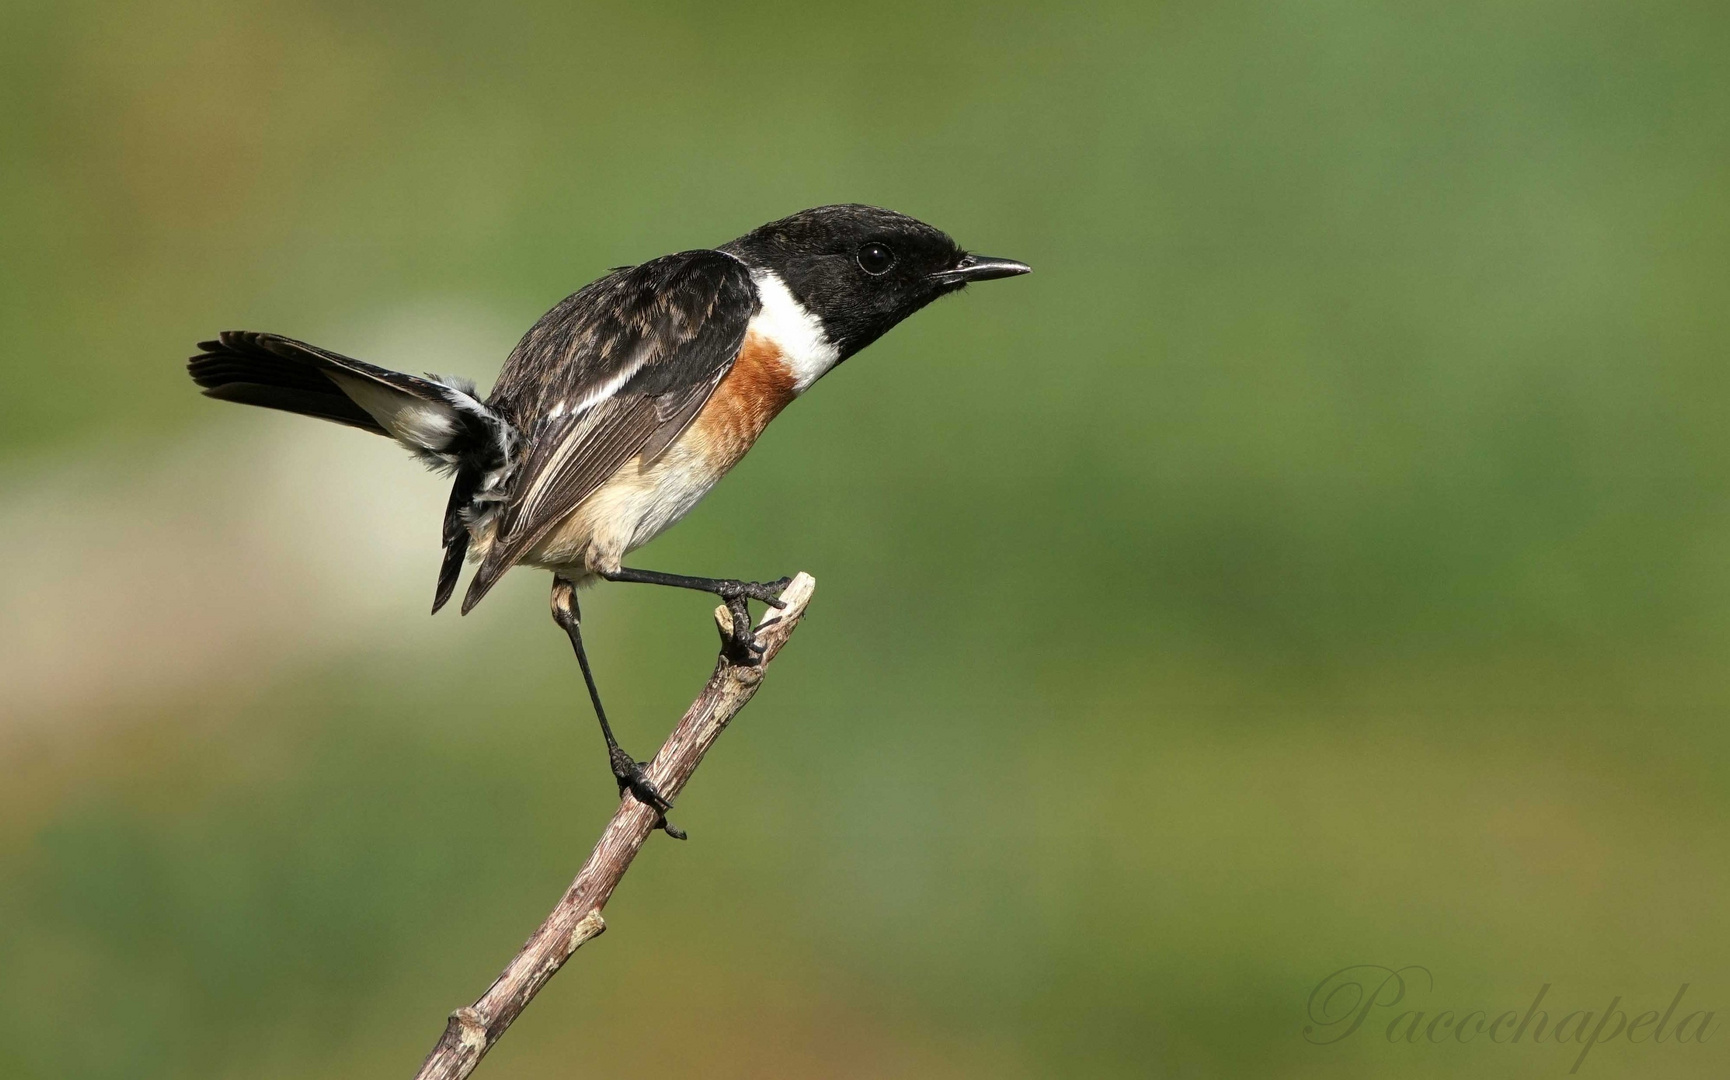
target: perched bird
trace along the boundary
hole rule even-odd
[[[976,282],[1028,273],[1025,263],[967,253],[941,231],[905,215],[860,204],[813,208],[763,226],[717,248],[686,251],[614,270],[563,300],[537,322],[511,352],[490,395],[483,400],[469,379],[398,373],[275,334],[224,331],[189,361],[189,372],[207,396],[313,416],[395,438],[427,465],[455,476],[443,526],[444,555],[432,609],[436,613],[451,596],[465,558],[479,563],[461,605],[466,614],[513,565],[551,569],[553,615],[573,644],[620,789],[657,809],[662,827],[669,804],[612,734],[583,645],[576,588],[597,579],[665,585],[714,593],[732,610],[732,658],[750,664],[760,655],[747,610],[748,598],[774,605],[787,579],[764,583],[669,574],[625,567],[621,560],[682,518],[742,458],[774,416],[829,371],[933,300]]]

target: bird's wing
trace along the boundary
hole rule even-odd
[[[731,256],[708,250],[680,253],[610,274],[563,301],[530,330],[510,356],[488,405],[515,419],[528,438],[498,519],[496,537],[465,595],[463,610],[469,611],[508,568],[634,455],[659,453],[691,422],[733,363],[760,302],[746,267]]]

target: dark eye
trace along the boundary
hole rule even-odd
[[[892,268],[896,262],[896,255],[889,247],[880,242],[868,242],[859,248],[856,256],[859,266],[868,274],[875,276],[882,275]]]

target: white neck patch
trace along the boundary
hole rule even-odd
[[[758,268],[751,271],[762,305],[761,309],[751,322],[747,331],[765,337],[778,348],[794,379],[794,393],[802,393],[837,363],[840,357],[839,349],[827,339],[819,319],[796,300],[782,279],[772,271]]]

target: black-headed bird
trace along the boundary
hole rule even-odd
[[[189,361],[189,372],[208,396],[322,418],[394,438],[427,464],[455,476],[443,526],[444,555],[433,604],[436,613],[451,596],[465,559],[479,563],[461,605],[465,614],[516,564],[553,571],[552,609],[575,650],[620,789],[656,809],[663,828],[669,803],[614,738],[584,650],[576,588],[597,580],[665,585],[714,593],[732,612],[731,658],[751,664],[760,654],[746,607],[750,598],[774,605],[788,580],[753,582],[662,573],[623,566],[622,559],[681,519],[743,457],[775,415],[830,370],[936,299],[975,282],[1028,273],[1025,263],[967,253],[941,231],[903,214],[864,205],[832,205],[795,213],[713,249],[690,250],[612,271],[563,300],[536,323],[511,352],[490,395],[481,399],[472,380],[395,372],[275,334],[225,331]]]

